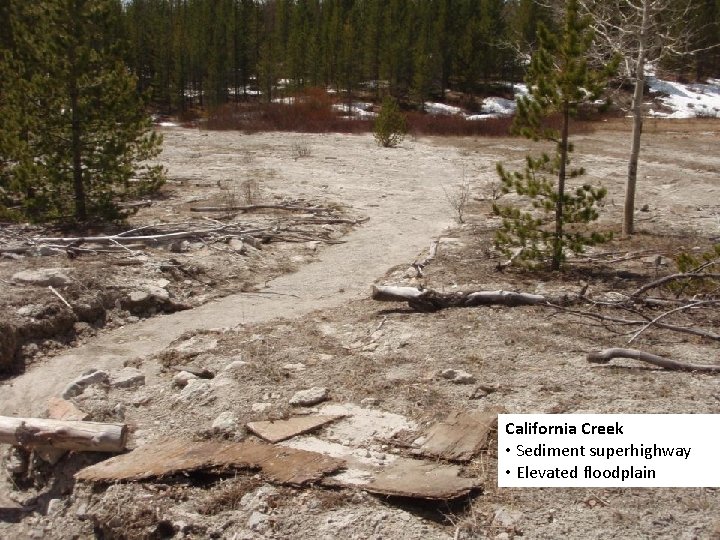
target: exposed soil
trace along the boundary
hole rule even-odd
[[[285,199],[343,205],[346,215],[371,219],[343,236],[344,244],[327,244],[311,254],[295,247],[297,272],[278,276],[288,253],[272,242],[275,265],[243,269],[250,278],[227,278],[225,290],[207,283],[194,294],[207,295],[202,306],[135,322],[100,332],[81,345],[49,358],[41,354],[25,373],[6,382],[0,397],[0,415],[40,415],[48,399],[87,368],[114,370],[129,364],[145,373],[146,384],[133,389],[90,387],[73,401],[94,420],[127,422],[132,428],[132,447],[167,437],[245,439],[247,421],[285,418],[295,409],[287,403],[296,391],[314,387],[328,387],[331,407],[350,403],[355,418],[290,442],[293,446],[335,445],[374,460],[391,460],[406,450],[387,441],[401,429],[417,430],[453,411],[501,407],[509,412],[620,413],[720,413],[717,377],[652,369],[628,360],[598,367],[585,362],[587,352],[627,343],[628,331],[542,307],[485,307],[416,314],[402,305],[381,304],[368,299],[370,283],[413,284],[441,290],[502,289],[542,293],[576,291],[586,284],[593,297],[631,291],[650,279],[674,271],[673,257],[682,251],[703,252],[720,238],[720,163],[717,122],[649,124],[642,157],[637,236],[614,240],[571,262],[565,274],[496,271],[500,256],[491,248],[495,222],[489,200],[496,189],[495,162],[520,163],[529,145],[520,139],[424,139],[407,141],[397,150],[378,149],[369,136],[206,133],[188,130],[167,130],[164,157],[174,180],[165,200],[137,214],[138,226],[146,210],[176,212],[198,194],[181,190],[178,185],[242,179],[251,170],[263,170],[263,187]],[[17,523],[0,523],[1,535],[47,537],[331,538],[342,534],[350,538],[708,538],[717,533],[720,502],[716,489],[497,489],[496,444],[491,439],[489,449],[463,468],[468,476],[485,478],[481,494],[455,505],[377,498],[357,489],[292,488],[269,485],[259,475],[237,473],[228,478],[194,476],[99,488],[71,482],[69,474],[81,466],[77,457],[66,457],[52,470],[39,469],[32,482],[11,488],[6,480],[4,498],[28,503],[34,512],[13,514]],[[616,230],[621,215],[628,132],[621,121],[576,138],[577,162],[610,191],[601,226]],[[637,339],[636,348],[701,364],[718,360],[718,343],[652,328]],[[471,180],[473,198],[466,225],[445,229],[454,216],[442,193],[463,180]],[[172,381],[178,365],[214,372],[215,378],[179,388]],[[439,253],[419,277],[407,267],[425,254],[432,239],[440,239]],[[454,384],[438,374],[445,368],[464,369],[476,378],[473,384]],[[386,433],[378,423],[375,434],[363,427],[379,413],[392,413],[397,423]],[[215,418],[231,411],[235,428],[213,429]],[[235,293],[216,301],[243,281],[263,294]],[[310,156],[296,159],[292,147],[301,142],[311,148]],[[720,325],[716,310],[700,323],[712,330]],[[230,259],[216,259],[207,273],[221,272]]]

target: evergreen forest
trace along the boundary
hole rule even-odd
[[[122,34],[128,38],[127,63],[138,78],[140,91],[148,92],[154,105],[167,113],[183,112],[191,103],[211,108],[224,103],[255,98],[267,101],[310,87],[330,88],[347,95],[362,92],[379,101],[386,92],[409,106],[421,108],[426,99],[443,100],[448,89],[463,93],[470,109],[476,98],[499,90],[493,85],[498,81],[521,82],[536,42],[536,29],[540,21],[552,31],[558,15],[551,2],[532,0],[127,0],[122,7]],[[685,49],[697,53],[665,56],[665,67],[680,77],[693,79],[720,76],[720,52],[711,46],[720,43],[720,0],[692,0],[691,17],[684,13],[684,26],[695,27]],[[668,20],[678,15],[667,9]]]

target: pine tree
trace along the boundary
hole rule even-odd
[[[381,110],[376,119],[373,128],[374,136],[378,145],[387,148],[395,147],[402,142],[407,131],[406,119],[400,110],[396,100],[390,96],[386,96],[383,101]]]
[[[532,58],[526,79],[530,95],[519,101],[515,125],[518,132],[530,139],[556,142],[555,156],[543,155],[539,158],[528,157],[524,172],[508,172],[499,163],[498,170],[505,192],[513,191],[530,199],[532,208],[527,210],[495,204],[494,212],[503,218],[503,225],[496,237],[496,245],[507,254],[511,254],[517,260],[533,263],[550,260],[552,270],[559,270],[567,249],[576,253],[582,251],[584,246],[605,241],[607,236],[594,231],[587,235],[583,229],[574,225],[588,223],[598,218],[596,207],[606,195],[605,188],[595,188],[587,184],[577,187],[573,194],[567,193],[565,180],[585,174],[583,169],[567,169],[573,147],[569,140],[570,120],[581,104],[594,102],[601,94],[614,65],[599,71],[588,68],[586,56],[594,41],[588,18],[579,17],[577,0],[568,0],[561,35],[552,34],[540,23],[538,34],[538,48]],[[548,127],[546,118],[553,113],[561,115],[561,131]],[[546,216],[553,214],[554,227],[546,229]],[[547,176],[557,176],[557,185],[553,183]]]
[[[158,188],[162,180],[162,168],[145,163],[159,153],[161,140],[153,131],[136,87],[137,80],[129,75],[119,50],[118,2],[111,0],[47,0],[35,14],[34,26],[28,27],[29,37],[23,44],[36,52],[33,56],[25,52],[27,67],[8,83],[11,91],[21,88],[27,92],[23,99],[31,106],[23,112],[18,138],[25,141],[25,154],[32,159],[18,161],[6,174],[11,192],[8,197],[21,205],[30,216],[39,219],[73,217],[81,221],[91,218],[119,218],[118,201]]]

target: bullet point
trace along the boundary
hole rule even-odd
[[[510,474],[511,471],[510,470],[506,470],[506,474]]]
[[[510,452],[511,451],[509,447],[508,449],[507,447],[506,452]]]

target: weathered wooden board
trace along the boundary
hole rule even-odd
[[[389,467],[383,471],[376,474],[373,480],[361,487],[367,491],[374,494],[432,500],[453,500],[465,496],[482,487],[482,480],[478,478],[468,478],[460,477],[461,467],[453,465],[448,465],[408,459],[398,459]]]
[[[284,420],[249,422],[246,426],[249,430],[261,438],[273,443],[279,442],[302,434],[308,433],[325,425],[344,417],[343,415],[310,415],[294,417]]]
[[[196,442],[181,440],[167,440],[150,444],[136,449],[130,453],[115,457],[79,471],[76,475],[77,480],[96,482],[131,481],[201,470],[216,470],[241,469],[260,470],[270,482],[297,486],[319,481],[323,476],[341,469],[344,465],[343,460],[312,452],[248,441],[233,443],[212,441]]]
[[[414,442],[420,447],[418,453],[426,456],[435,457],[449,461],[466,462],[470,460],[482,449],[487,447],[487,439],[489,434],[497,425],[497,412],[471,411],[467,412],[453,412],[443,421],[435,424],[426,430],[422,436]]]

